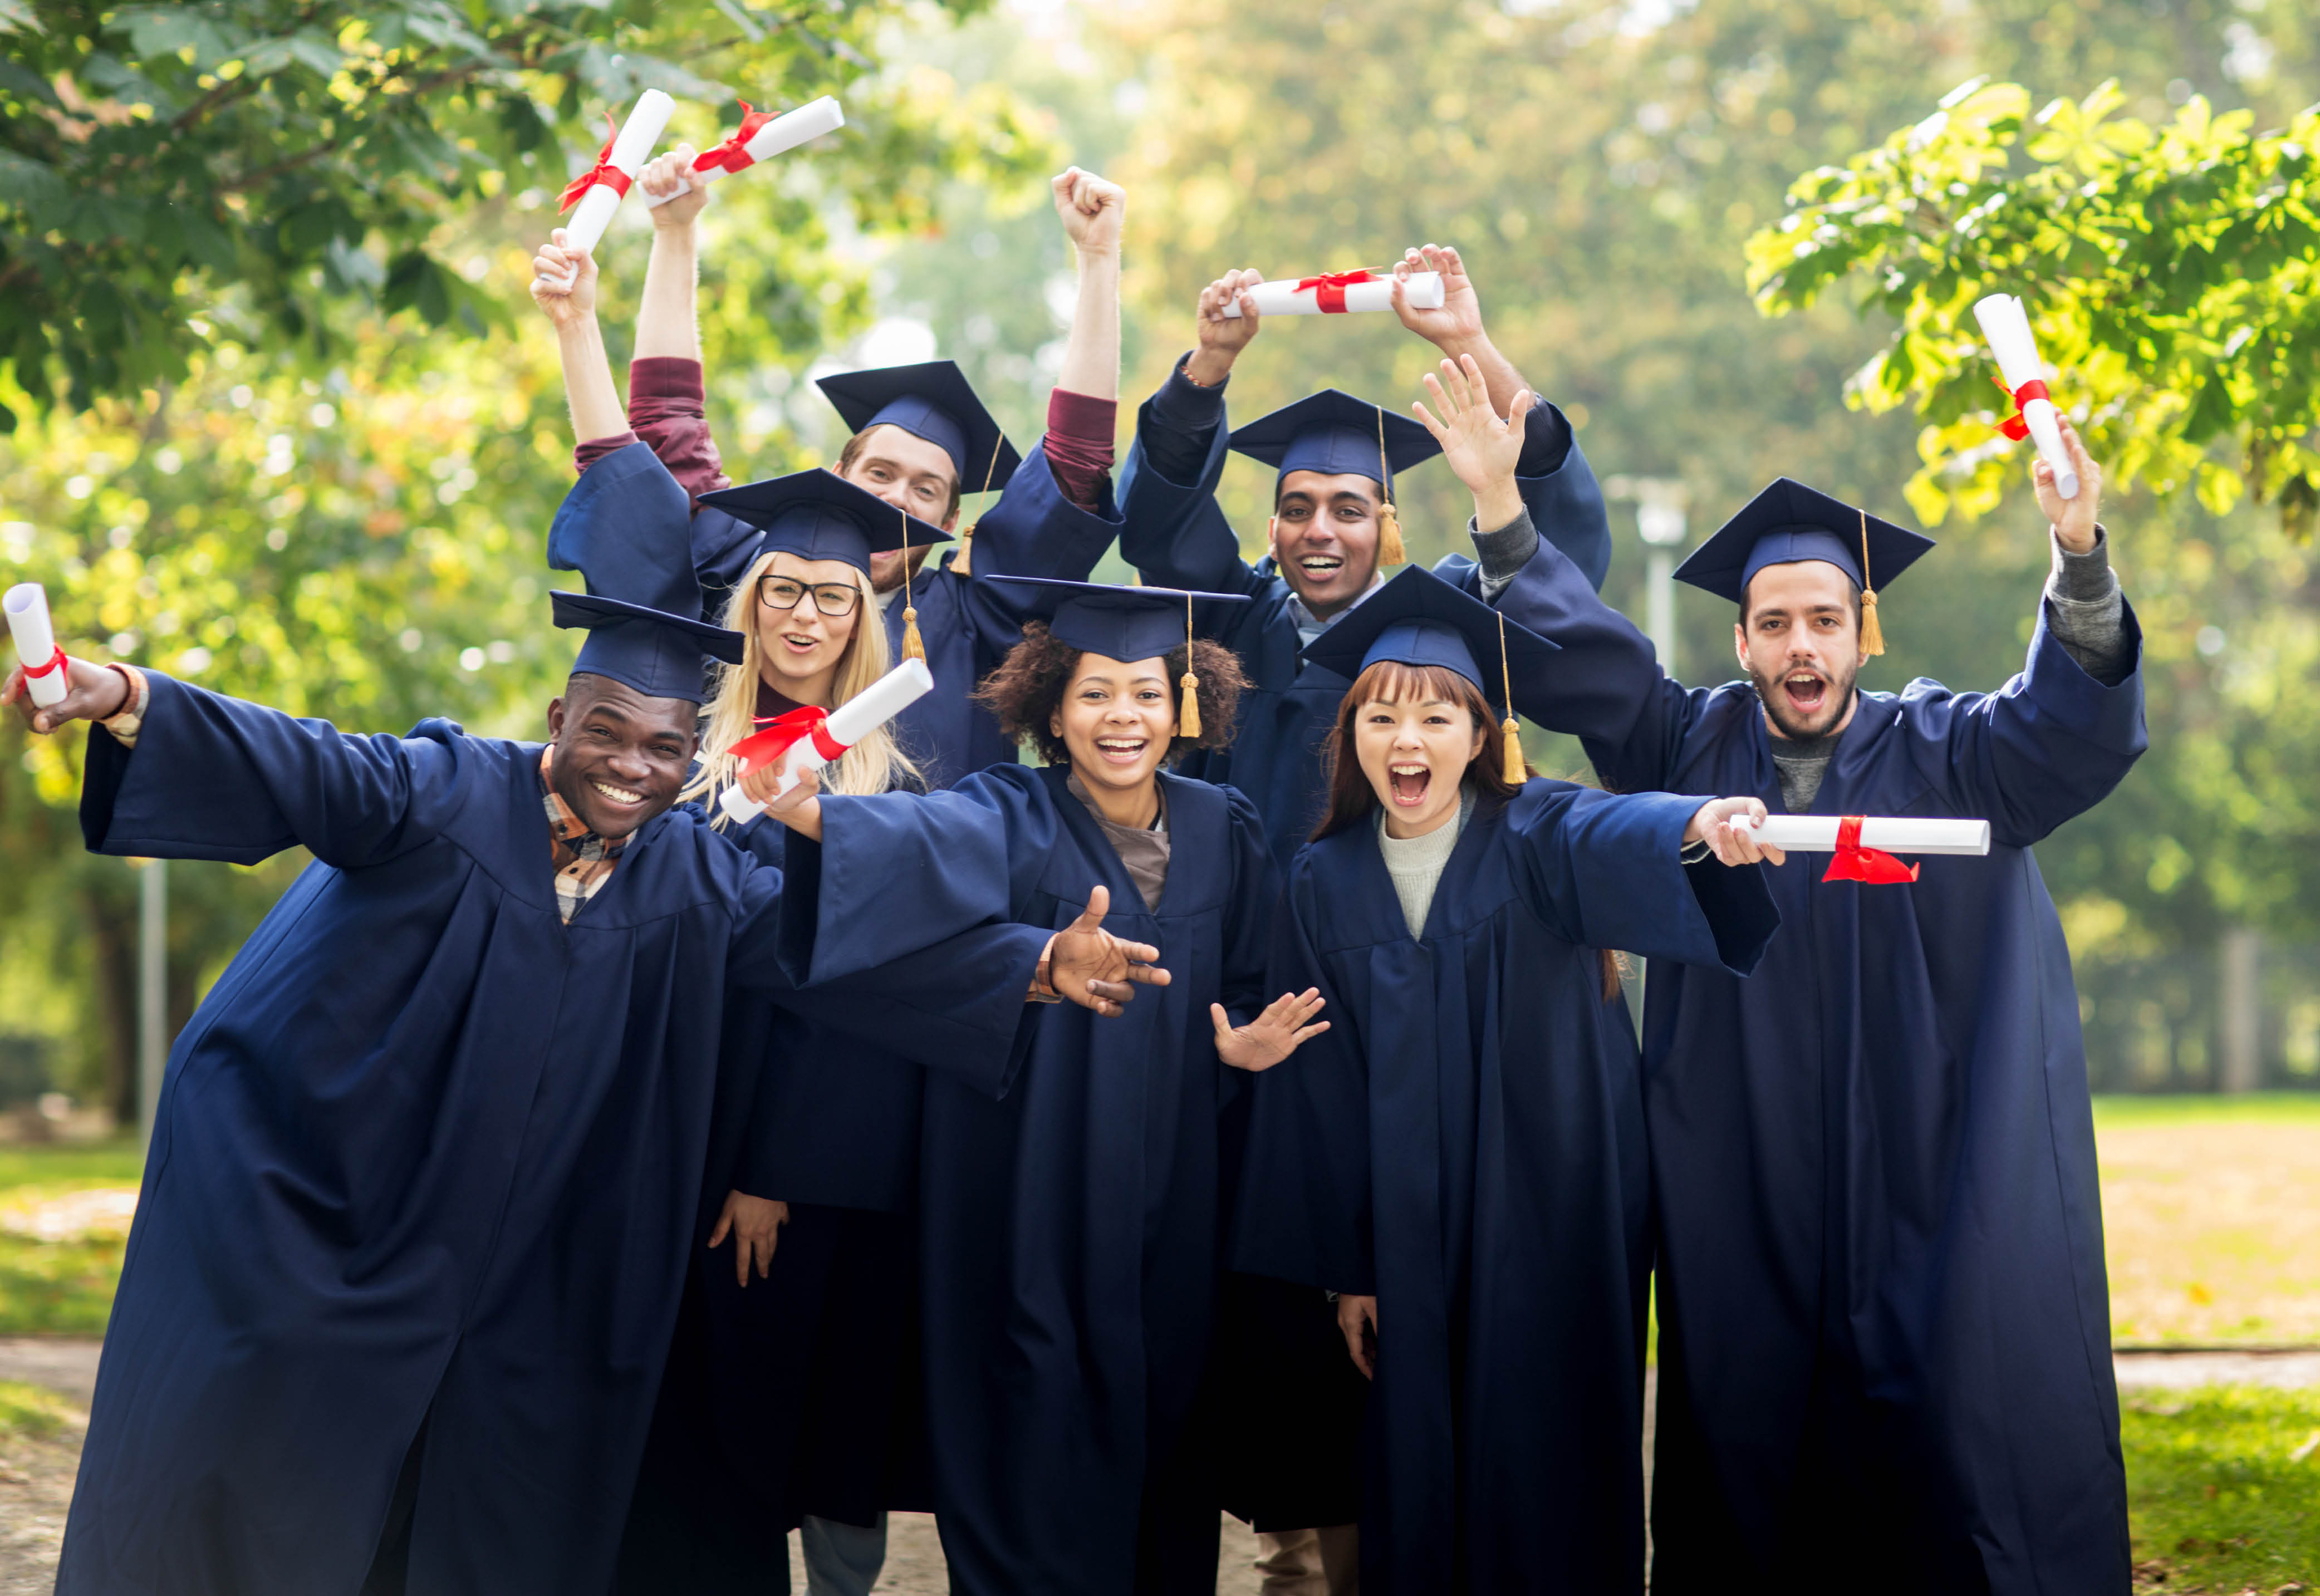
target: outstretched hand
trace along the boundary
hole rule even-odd
[[[1306,1040],[1330,1029],[1328,1021],[1308,1023],[1326,1002],[1315,987],[1300,994],[1282,994],[1246,1026],[1235,1028],[1222,1004],[1210,1004],[1218,1054],[1227,1066],[1259,1073],[1283,1060]]]
[[[591,253],[568,249],[566,230],[559,227],[551,231],[549,243],[542,247],[532,261],[535,275],[529,287],[535,303],[560,331],[592,319],[595,313],[598,282],[597,268]]]
[[[1338,1324],[1353,1360],[1366,1378],[1374,1379],[1378,1318],[1377,1297],[1341,1294],[1336,1303]]]
[[[1694,814],[1682,837],[1685,844],[1706,841],[1717,859],[1727,866],[1768,863],[1777,866],[1785,863],[1785,849],[1756,840],[1753,822],[1766,817],[1768,811],[1761,799],[1733,797],[1709,801]]]
[[[1497,487],[1511,492],[1525,440],[1525,420],[1536,399],[1527,389],[1515,397],[1509,417],[1500,417],[1492,407],[1481,367],[1472,354],[1440,362],[1440,374],[1427,373],[1422,381],[1442,413],[1441,420],[1422,402],[1413,403],[1413,413],[1442,446],[1444,457],[1464,486],[1479,497]]]
[[[1060,996],[1107,1017],[1118,1017],[1133,996],[1136,984],[1167,985],[1171,979],[1169,972],[1156,966],[1157,948],[1120,939],[1105,929],[1101,923],[1109,910],[1109,889],[1100,884],[1092,888],[1086,908],[1071,924],[1055,934],[1043,964],[1048,986]]]
[[[101,721],[119,713],[128,702],[130,688],[127,676],[111,667],[68,657],[66,668],[67,694],[58,703],[42,708],[33,705],[22,665],[11,670],[0,690],[0,703],[14,703],[32,731],[47,736],[75,720]]]

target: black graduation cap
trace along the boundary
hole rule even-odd
[[[550,568],[582,572],[588,588],[583,594],[558,590],[550,595],[555,625],[588,630],[573,671],[604,676],[650,697],[702,702],[705,696],[703,655],[737,664],[745,657],[743,634],[702,621],[702,597],[691,560],[691,506],[686,494],[641,441],[597,461],[560,504],[548,539]]]
[[[1678,579],[1740,604],[1748,582],[1765,566],[1817,559],[1838,567],[1863,591],[1863,650],[1875,655],[1883,651],[1874,611],[1876,588],[1889,584],[1935,547],[1935,541],[1808,486],[1785,477],[1773,482],[1693,551],[1674,574]]]
[[[1559,648],[1420,566],[1402,571],[1321,632],[1301,653],[1304,660],[1352,680],[1380,661],[1447,667],[1474,685],[1491,703],[1503,710],[1513,664],[1536,672]]]
[[[1426,427],[1410,418],[1334,389],[1320,391],[1235,430],[1229,439],[1230,449],[1275,467],[1280,474],[1307,469],[1326,474],[1358,474],[1378,482],[1390,499],[1392,475],[1438,455],[1441,447]]]
[[[852,431],[857,434],[875,425],[893,424],[944,449],[954,462],[963,493],[1001,489],[1022,460],[955,361],[936,361],[831,375],[819,379],[817,384]]]
[[[1020,599],[1028,616],[1047,620],[1051,634],[1070,647],[1123,662],[1165,657],[1182,639],[1188,648],[1195,633],[1194,605],[1247,603],[1247,595],[1140,586],[1127,586],[1063,580],[993,576],[983,580],[1003,584]],[[1197,693],[1198,678],[1189,654],[1180,683],[1177,736],[1198,739],[1203,733]]]
[[[701,503],[719,507],[765,533],[750,559],[771,551],[786,551],[808,559],[836,559],[869,575],[872,554],[952,541],[950,534],[889,503],[866,490],[821,467],[722,489],[701,496]]]
[[[982,579],[1004,585],[1029,618],[1046,620],[1052,634],[1069,647],[1125,662],[1165,656],[1194,633],[1193,606],[1247,603],[1247,595],[1144,586],[1128,586],[1056,579],[993,576]]]

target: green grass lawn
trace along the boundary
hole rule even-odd
[[[2320,1123],[2320,1092],[2296,1093],[2279,1092],[2229,1096],[2198,1094],[2099,1095],[2093,1099],[2098,1131],[2112,1126],[2134,1127],[2227,1121],[2310,1124]]]
[[[61,1429],[73,1418],[73,1409],[64,1398],[41,1386],[14,1381],[0,1381],[0,1439],[19,1435],[45,1439]]]
[[[0,1227],[0,1334],[102,1334],[125,1251],[125,1238],[117,1234],[93,1234],[49,1242]],[[89,1189],[134,1187],[140,1179],[141,1151],[133,1140],[97,1144],[0,1147],[0,1214],[31,1210],[46,1202]]]
[[[2320,1583],[2320,1392],[2228,1387],[2189,1392],[2129,1392],[2121,1412],[2129,1479],[2137,1592],[2236,1592],[2252,1590],[2269,1595],[2285,1586]]]

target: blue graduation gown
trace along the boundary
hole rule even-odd
[[[927,1390],[937,1500],[953,1590],[969,1596],[1073,1596],[1134,1587],[1139,1540],[1165,1516],[1205,1537],[1205,1581],[1214,1582],[1216,1512],[1186,1458],[1186,1428],[1206,1361],[1220,1246],[1219,1129],[1246,1084],[1216,1056],[1208,1005],[1219,1002],[1241,1021],[1262,1007],[1266,933],[1276,882],[1255,810],[1238,793],[1163,774],[1173,851],[1161,902],[1149,911],[1116,852],[1058,768],[998,766],[929,799],[825,799],[823,845],[792,844],[792,891],[820,893],[812,975],[819,980],[898,955],[911,942],[1001,916],[1061,929],[1079,914],[1093,884],[1110,889],[1110,929],[1159,947],[1171,985],[1139,988],[1121,1018],[1103,1019],[1075,1006],[1046,1007],[1022,1070],[997,1094],[929,1072],[920,1180]]]
[[[58,1582],[67,1596],[278,1596],[358,1589],[372,1562],[399,1473],[422,1426],[408,1565],[412,1590],[497,1595],[600,1591],[605,1586],[686,1263],[713,1092],[720,1014],[729,985],[788,991],[778,959],[781,883],[683,810],[650,821],[569,927],[559,920],[534,746],[467,737],[445,721],[423,721],[409,738],[351,736],[159,677],[136,749],[92,736],[81,818],[90,847],[104,853],[255,862],[302,844],[316,857],[230,965],[174,1047],[95,1395]],[[865,1036],[1007,1071],[1025,1028],[1020,995],[1046,934],[1019,926],[973,934],[909,988],[889,971],[851,998]]]
[[[2145,747],[2138,630],[2127,613],[2138,668],[2115,687],[2092,680],[2047,630],[2043,605],[2025,670],[1994,694],[1959,694],[1921,678],[1899,694],[1862,694],[1811,812],[1986,817],[1994,830],[1988,857],[1926,857],[1915,884],[1822,884],[1823,860],[1807,856],[1770,875],[1785,926],[1749,983],[1699,967],[1650,972],[1645,1038],[1661,1267],[1654,1590],[1681,1593],[1854,1589],[1868,1554],[1890,1589],[2117,1593],[2129,1583],[2128,1538],[2089,1086],[2068,949],[2030,847],[2114,788]],[[1556,729],[1578,732],[1608,785],[1781,799],[1763,713],[1745,683],[1690,691],[1663,677],[1647,641],[1565,565],[1554,568]]]
[[[1746,973],[1778,921],[1760,871],[1679,863],[1681,834],[1699,801],[1660,795],[1624,797],[1536,778],[1511,800],[1479,802],[1441,875],[1421,941],[1410,936],[1370,819],[1312,843],[1291,867],[1267,988],[1321,987],[1334,1027],[1259,1079],[1235,1231],[1237,1268],[1379,1298],[1378,1365],[1367,1432],[1361,1542],[1364,1588],[1383,1593],[1640,1591],[1643,1583],[1642,1374],[1649,1252],[1641,1082],[1625,1000],[1602,997],[1598,948],[1615,948]]]
[[[967,696],[1020,639],[1024,617],[1020,602],[1003,596],[1001,587],[956,573],[948,558],[937,558],[911,578],[911,593],[935,689],[896,717],[895,732],[931,786],[942,787],[992,764],[1017,762],[1017,748],[1002,735],[996,719]],[[1105,483],[1105,500],[1094,512],[1081,509],[1062,494],[1043,447],[1036,446],[976,524],[971,564],[977,576],[1002,575],[1085,581],[1123,524]],[[693,519],[694,561],[711,607],[720,617],[726,596],[754,558],[759,532],[720,509],[703,508]],[[905,608],[899,595],[884,612],[893,657],[902,658]]]
[[[1235,734],[1228,747],[1192,750],[1179,768],[1187,775],[1237,786],[1258,807],[1275,860],[1286,867],[1327,808],[1320,748],[1350,682],[1332,670],[1303,665],[1292,591],[1269,557],[1253,567],[1240,558],[1238,540],[1213,497],[1228,454],[1229,426],[1219,420],[1198,481],[1183,485],[1165,478],[1146,457],[1144,435],[1155,424],[1153,402],[1146,402],[1121,479],[1121,552],[1149,585],[1248,594],[1252,603],[1229,608],[1214,637],[1236,653],[1251,685],[1241,696]],[[1518,482],[1542,544],[1562,548],[1600,583],[1609,562],[1609,531],[1600,489],[1574,440],[1558,470]],[[1530,625],[1536,558],[1492,600],[1511,621]],[[1435,573],[1473,596],[1482,596],[1480,567],[1471,558],[1451,554],[1436,564]]]

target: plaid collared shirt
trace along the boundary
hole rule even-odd
[[[629,839],[608,841],[589,830],[554,791],[548,780],[552,748],[543,748],[539,774],[551,837],[558,907],[562,920],[568,924],[579,909],[608,881]]]

